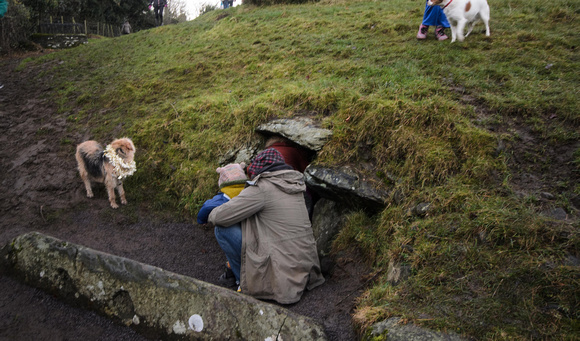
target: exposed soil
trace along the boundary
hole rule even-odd
[[[216,241],[212,229],[197,225],[179,216],[157,216],[148,209],[151,203],[131,201],[131,188],[126,188],[129,204],[116,210],[110,208],[104,187],[96,185],[94,198],[87,198],[82,182],[77,174],[74,153],[77,144],[91,137],[89,129],[78,131],[68,124],[65,115],[58,113],[52,100],[50,80],[37,78],[44,66],[28,66],[24,71],[14,71],[23,57],[0,60],[0,178],[2,189],[0,196],[0,247],[22,233],[36,231],[98,250],[125,257],[215,284],[223,270],[225,258]],[[148,337],[91,311],[69,305],[48,294],[2,274],[0,280],[0,340],[142,340]],[[354,252],[335,257],[337,266],[325,284],[305,294],[299,303],[285,307],[297,313],[308,316],[324,327],[330,340],[351,340],[357,338],[351,320],[355,299],[362,291],[370,272]]]
[[[472,121],[475,125],[487,130],[498,136],[498,142],[495,153],[497,157],[502,155],[506,157],[510,175],[508,180],[511,190],[522,199],[532,198],[533,206],[536,211],[560,221],[565,224],[577,224],[580,219],[580,195],[574,193],[575,187],[580,181],[580,171],[574,161],[574,154],[580,147],[580,140],[575,140],[563,142],[554,142],[535,131],[523,117],[503,115],[499,124],[495,113],[488,109],[485,104],[477,100],[471,95],[464,93],[464,88],[451,85],[449,89],[461,95],[459,100],[466,105],[474,106],[475,116]],[[547,114],[543,119],[546,127],[563,127],[560,118],[554,114]],[[561,209],[565,216],[553,214],[555,209]],[[496,180],[498,187],[505,179],[498,176]],[[567,129],[574,130],[575,128],[566,123]],[[562,208],[562,202],[567,202],[566,207]]]

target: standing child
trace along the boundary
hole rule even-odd
[[[213,209],[227,202],[236,196],[244,189],[247,177],[243,170],[246,165],[243,163],[237,164],[233,163],[215,170],[220,174],[218,182],[220,192],[215,196],[204,203],[197,216],[197,222],[205,225],[208,221],[208,217]],[[218,243],[226,255],[229,267],[227,267],[226,271],[220,278],[220,282],[228,286],[237,287],[240,281],[241,254],[242,236],[241,225],[239,222],[227,227],[215,226],[214,232]]]
[[[131,26],[127,19],[125,20],[122,26],[121,33],[121,34],[125,35],[126,34],[130,34],[131,32]]]
[[[422,23],[417,34],[417,39],[426,39],[429,27],[430,26],[435,26],[435,36],[440,42],[449,38],[445,33],[445,28],[449,28],[450,25],[441,7],[439,6],[430,6],[427,4],[428,0],[426,2],[424,15]]]
[[[150,0],[149,4],[149,8],[150,10],[152,5],[155,13],[156,26],[162,26],[163,24],[163,11],[166,6],[167,8],[167,0]]]

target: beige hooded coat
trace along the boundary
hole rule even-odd
[[[274,300],[285,305],[299,301],[305,289],[311,289],[323,283],[324,279],[321,273],[315,242],[304,199],[303,193],[306,189],[303,174],[293,170],[280,170],[272,172],[266,172],[256,176],[240,194],[226,203],[214,209],[209,216],[209,222],[221,226],[229,226],[241,221],[242,231],[242,250],[240,282],[242,292],[260,299]]]

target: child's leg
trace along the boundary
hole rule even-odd
[[[441,7],[439,6],[430,6],[426,5],[425,12],[423,19],[422,25],[429,26],[441,26],[447,28],[451,27]]]
[[[424,13],[423,20],[419,28],[419,30],[417,34],[417,39],[426,39],[427,37],[428,30],[430,25],[434,25],[430,22],[434,20],[433,19],[434,7],[439,7],[437,6],[428,6],[428,0],[426,0],[425,9]]]
[[[236,224],[228,227],[215,226],[214,232],[218,243],[224,252],[234,274],[237,282],[239,283],[240,279],[241,257],[242,233],[240,224]]]

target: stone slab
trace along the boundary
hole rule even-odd
[[[228,340],[325,340],[326,336],[322,328],[308,318],[294,313],[278,306],[260,301],[248,296],[208,283],[125,258],[105,253],[38,233],[34,232],[19,236],[2,248],[0,255],[0,273],[13,275],[31,285],[45,290],[73,304],[92,309],[108,317],[132,327],[150,337],[162,339]]]

